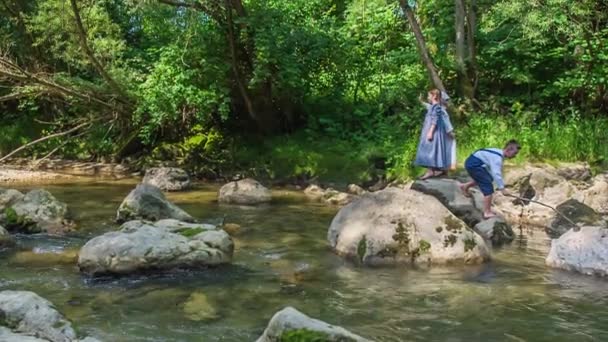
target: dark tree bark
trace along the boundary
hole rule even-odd
[[[458,77],[458,90],[466,99],[474,99],[474,87],[469,72],[469,67],[471,59],[470,53],[471,43],[474,49],[474,42],[470,34],[474,32],[469,21],[468,29],[465,23],[467,16],[467,12],[464,0],[455,0],[455,40],[456,62]]]
[[[400,0],[400,5],[402,9],[405,14],[415,36],[416,41],[418,50],[421,58],[426,68],[430,78],[434,86],[441,91],[445,91],[444,85],[431,58],[427,48],[425,39],[421,29],[415,16],[408,4],[406,0]]]

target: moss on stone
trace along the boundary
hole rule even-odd
[[[464,240],[464,251],[467,252],[474,249],[477,244],[474,239],[470,239],[470,238]]]
[[[455,232],[459,232],[465,228],[465,227],[462,222],[456,218],[452,216],[446,216],[444,220],[445,225],[446,223],[446,228],[448,231]]]
[[[331,342],[330,336],[324,333],[307,329],[297,329],[283,332],[279,338],[279,342]],[[348,342],[348,339],[342,339],[338,341]]]
[[[176,233],[188,238],[192,237],[204,231],[204,229],[200,228],[182,228],[184,229],[177,230]]]
[[[444,247],[446,247],[450,246],[450,247],[454,246],[457,240],[457,239],[456,235],[452,234],[450,234],[444,238]]]
[[[431,245],[428,241],[424,240],[420,240],[419,245],[419,249],[420,253],[424,253],[430,250],[431,246]]]
[[[23,216],[18,215],[16,211],[13,208],[9,207],[5,208],[4,212],[6,220],[6,228],[9,230],[18,230],[31,233],[38,232],[34,229],[29,229],[36,224]]]
[[[359,258],[359,261],[363,261],[363,259],[366,253],[367,249],[367,244],[366,237],[364,234],[363,236],[359,242],[357,248],[357,254]]]

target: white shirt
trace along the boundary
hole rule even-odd
[[[489,169],[489,173],[492,175],[493,179],[496,183],[499,190],[504,189],[504,183],[502,175],[502,169],[504,157],[502,149],[494,148],[487,148],[476,151],[473,155],[474,156],[482,161],[485,167]]]

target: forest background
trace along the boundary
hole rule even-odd
[[[460,160],[477,147],[499,146],[512,137],[524,145],[519,161],[584,161],[599,169],[606,166],[608,154],[608,1],[581,0],[425,0],[419,1],[343,0],[0,0],[0,156],[125,162],[137,167],[166,164],[182,167],[203,178],[232,177],[235,173],[269,179],[317,178],[326,181],[371,183],[381,179],[408,179],[418,172],[412,165],[424,115],[418,98],[431,88],[445,89],[452,97],[449,110],[456,129]],[[35,140],[13,155],[8,153]]]

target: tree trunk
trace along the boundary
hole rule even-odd
[[[478,82],[476,56],[477,56],[475,35],[477,23],[477,7],[476,0],[471,0],[468,8],[466,12],[467,14],[467,34],[468,56],[468,63],[467,65],[468,77],[472,84],[473,90],[473,97],[475,96]]]
[[[455,0],[455,36],[456,64],[457,67],[459,92],[468,99],[474,99],[474,89],[468,73],[467,62],[469,59],[467,45],[468,35],[465,26],[466,12],[464,0]]]
[[[426,68],[430,78],[434,86],[441,91],[445,91],[444,85],[431,58],[426,45],[425,39],[423,35],[420,27],[415,17],[406,0],[400,0],[400,4],[402,9],[405,14],[415,36],[418,49],[422,60]]]

